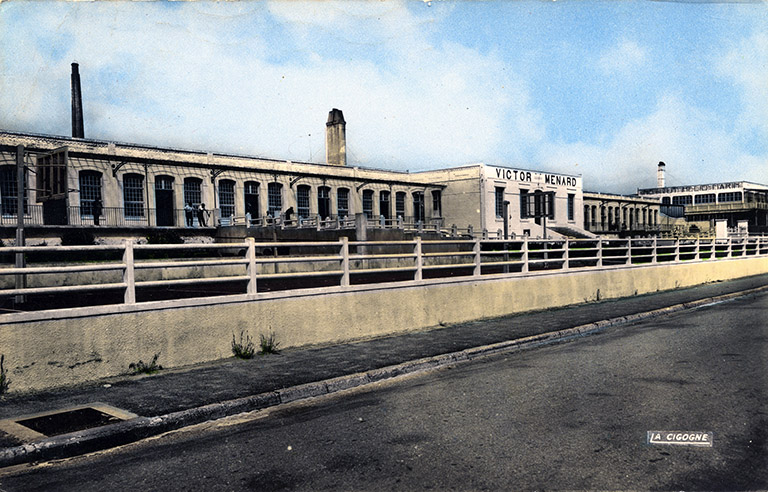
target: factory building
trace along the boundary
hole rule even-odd
[[[666,186],[664,178],[666,163],[660,162],[657,169],[658,181],[656,188],[639,189],[637,193],[642,198],[660,200],[662,209],[668,208],[678,208],[688,223],[699,223],[710,224],[714,230],[714,222],[724,221],[729,229],[746,226],[750,233],[768,233],[768,185],[742,181],[682,186]]]

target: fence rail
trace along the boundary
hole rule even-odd
[[[237,287],[228,293],[257,295],[268,290],[289,290],[307,288],[347,288],[353,284],[389,282],[411,282],[440,277],[477,277],[491,275],[517,275],[540,271],[564,271],[607,268],[630,268],[647,265],[759,257],[768,255],[768,236],[732,239],[572,239],[549,240],[524,238],[516,240],[494,240],[472,239],[393,241],[350,241],[344,236],[339,241],[319,242],[256,242],[250,238],[243,243],[162,245],[136,244],[129,240],[120,245],[40,247],[7,247],[0,249],[0,262],[9,266],[0,266],[0,281],[13,277],[15,288],[0,288],[0,299],[39,295],[71,295],[76,304],[78,293],[97,291],[122,291],[121,303],[132,304],[137,303],[137,290],[157,288],[173,289],[182,286],[202,289],[186,297],[212,295],[207,287],[213,284],[231,284]],[[103,276],[103,280],[74,285],[60,285],[63,277],[83,273]],[[11,266],[15,254],[25,254],[36,258],[33,265],[21,268]],[[61,258],[72,253],[87,257],[91,261],[62,262]],[[154,271],[161,278],[137,278],[137,272]],[[114,258],[94,260],[96,254],[112,254]],[[176,278],[166,278],[167,272],[182,271]],[[36,287],[26,286],[34,278]],[[52,274],[60,277],[46,282]]]

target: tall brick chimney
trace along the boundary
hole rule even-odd
[[[84,134],[83,111],[82,104],[81,87],[78,63],[72,63],[71,86],[72,121],[72,138],[84,138]]]
[[[658,163],[657,174],[657,187],[660,188],[664,188],[665,186],[665,164],[664,162],[660,162]]]
[[[345,121],[341,110],[334,108],[329,112],[328,119],[326,125],[326,163],[330,165],[342,166],[346,166],[346,150]]]

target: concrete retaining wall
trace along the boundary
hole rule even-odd
[[[168,368],[231,357],[231,337],[243,330],[258,342],[258,335],[274,331],[283,348],[342,342],[527,311],[550,308],[602,299],[623,297],[760,274],[768,272],[768,257],[623,268],[611,268],[490,278],[422,281],[418,283],[364,286],[341,289],[261,294],[252,299],[246,295],[52,311],[41,313],[6,314],[0,320],[0,352],[5,355],[12,391],[36,390],[79,383],[128,372],[128,365],[139,360],[150,361],[155,353],[159,354],[158,363]]]

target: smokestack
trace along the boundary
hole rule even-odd
[[[346,166],[346,150],[345,121],[341,110],[334,108],[329,112],[328,120],[326,124],[326,163],[330,165],[342,166]]]
[[[84,129],[82,104],[81,87],[78,63],[72,63],[71,86],[72,120],[72,138],[84,138]]]
[[[665,186],[665,164],[664,162],[660,162],[658,163],[657,174],[657,187],[660,188],[664,188]]]

